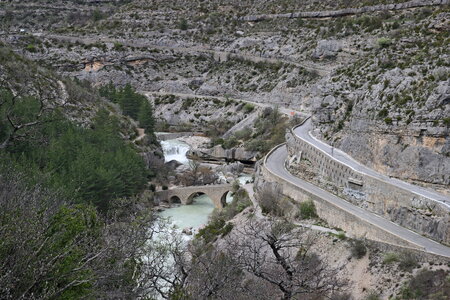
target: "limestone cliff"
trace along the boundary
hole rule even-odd
[[[317,133],[323,139],[346,151],[360,161],[384,173],[421,184],[433,184],[438,190],[448,191],[450,168],[448,128],[450,124],[449,91],[449,9],[447,1],[315,1],[232,1],[228,0],[200,1],[135,1],[84,1],[82,7],[90,17],[78,22],[65,11],[66,19],[47,26],[37,15],[21,32],[19,25],[23,14],[10,12],[36,10],[36,1],[28,1],[19,8],[18,1],[3,5],[0,10],[9,20],[3,24],[4,34],[1,39],[32,59],[50,64],[63,74],[91,81],[98,85],[112,81],[118,84],[131,83],[139,89],[150,92],[229,97],[292,107],[312,114]],[[215,117],[208,110],[196,112],[198,118],[175,107],[173,114],[164,110],[162,117],[175,122],[197,122],[202,119]],[[46,14],[59,8],[60,1],[38,7]],[[282,16],[255,20],[248,16],[261,14]],[[231,113],[230,118],[239,118]],[[326,15],[334,18],[321,18]]]

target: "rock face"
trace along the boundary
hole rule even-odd
[[[183,228],[182,233],[188,235],[192,235],[193,233],[193,228],[191,227],[185,227],[187,228]]]
[[[342,50],[342,46],[340,42],[335,40],[323,40],[319,41],[316,48],[312,54],[312,57],[316,59],[329,58],[333,58],[337,56],[338,52]]]
[[[235,161],[248,162],[252,162],[256,161],[259,154],[259,152],[253,151],[248,151],[241,147],[229,149],[224,149],[221,145],[217,145],[210,149],[190,150],[187,155],[198,157],[205,160],[220,160]]]
[[[230,173],[234,175],[238,175],[242,173],[244,170],[244,164],[243,164],[238,161],[239,162],[234,162],[229,164],[223,165],[216,169],[218,171],[223,173],[224,174]]]
[[[217,121],[229,122],[231,124],[235,124],[246,118],[247,114],[243,108],[243,104],[238,101],[228,100],[221,98],[213,98],[198,96],[186,96],[160,95],[148,94],[149,99],[155,104],[155,115],[159,120],[163,120],[169,125],[189,130],[207,130],[206,124]]]
[[[316,133],[346,152],[359,161],[387,175],[413,181],[420,184],[425,183],[435,184],[437,189],[444,193],[449,193],[448,186],[450,182],[450,146],[448,118],[450,114],[450,86],[446,76],[433,76],[434,80],[429,83],[431,89],[419,89],[415,86],[420,79],[424,85],[427,79],[418,74],[419,66],[407,70],[393,69],[382,75],[378,84],[372,86],[368,92],[363,88],[343,96],[336,97],[329,95],[322,98],[314,110],[313,120],[317,128]],[[448,74],[448,69],[437,69],[433,72]],[[388,98],[395,99],[394,105],[385,103]]]
[[[274,14],[252,15],[248,15],[240,18],[244,21],[254,22],[259,21],[272,19],[285,18],[321,18],[340,17],[349,15],[367,13],[381,11],[387,11],[407,9],[426,6],[440,5],[449,3],[449,0],[414,0],[403,3],[396,3],[381,5],[367,6],[359,8],[348,8],[336,10],[318,11],[299,12],[283,14]]]
[[[236,125],[230,132],[252,122],[255,112],[246,112],[241,103],[233,103],[230,99],[241,99],[294,108],[312,114],[318,136],[344,150],[361,162],[389,175],[425,184],[432,184],[448,192],[449,176],[449,74],[447,32],[450,27],[446,0],[383,1],[375,0],[368,7],[358,0],[334,1],[294,1],[288,10],[277,0],[267,0],[260,6],[249,0],[235,1],[229,5],[218,5],[217,1],[204,1],[200,6],[191,1],[172,2],[159,0],[152,1],[135,0],[128,6],[126,1],[79,1],[65,4],[63,0],[47,1],[45,5],[37,1],[16,1],[0,6],[0,13],[10,21],[1,22],[2,40],[34,60],[48,62],[62,74],[87,80],[98,86],[113,81],[119,85],[130,83],[138,89],[168,96],[154,96],[156,117],[161,121],[188,129],[206,128],[211,121],[225,119]],[[226,159],[254,159],[253,155],[240,150],[216,149],[217,154]],[[112,16],[99,20],[88,19],[94,9],[111,12]],[[188,30],[179,29],[179,21],[183,18],[189,20]],[[216,13],[214,18],[200,18],[206,10]],[[76,5],[80,14],[70,15]],[[54,14],[57,8],[65,18]],[[126,5],[118,9],[114,3]],[[27,32],[19,32],[22,25]],[[208,99],[199,95],[217,97]]]

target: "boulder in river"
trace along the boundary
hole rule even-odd
[[[183,229],[182,232],[184,234],[188,235],[192,235],[193,233],[193,228],[191,227],[187,227]]]
[[[182,165],[181,163],[176,160],[172,160],[164,164],[167,166],[171,169],[173,170],[180,166],[181,165]]]

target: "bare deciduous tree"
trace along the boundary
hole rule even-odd
[[[182,238],[181,234],[168,223],[163,220],[154,223],[152,240],[148,242],[139,249],[141,258],[140,263],[140,276],[138,279],[139,289],[148,295],[154,297],[158,296],[168,300],[173,295],[182,292],[188,275],[189,269],[188,256],[186,254],[187,241]]]
[[[276,287],[282,295],[282,299],[291,299],[299,295],[317,295],[326,296],[343,287],[345,283],[337,279],[337,270],[331,268],[322,260],[310,250],[316,239],[311,233],[295,227],[291,224],[284,221],[274,220],[268,221],[257,221],[250,219],[243,229],[237,231],[229,237],[228,253],[237,263],[238,267]]]
[[[213,183],[217,179],[217,175],[211,170],[207,167],[201,165],[199,161],[191,160],[189,164],[190,169],[182,174],[178,176],[179,181],[185,186],[200,185]]]
[[[236,264],[231,258],[220,251],[218,251],[211,246],[201,245],[196,244],[190,246],[191,264],[191,268],[189,273],[187,289],[191,295],[198,299],[231,299],[233,295],[238,299],[239,288],[240,284],[243,280],[243,273],[240,269],[236,268]]]

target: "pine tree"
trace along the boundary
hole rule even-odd
[[[121,94],[120,101],[119,103],[122,109],[124,114],[129,116],[134,119],[137,120],[141,103],[142,100],[140,95],[136,93],[130,84],[128,84],[122,89]]]
[[[148,135],[153,134],[154,130],[155,122],[153,114],[153,108],[151,104],[150,104],[148,100],[144,100],[146,101],[143,101],[141,106],[138,118],[141,129],[143,127]]]
[[[101,96],[106,98],[111,101],[115,103],[118,103],[119,101],[119,94],[115,86],[111,80],[108,84],[101,87],[100,86],[99,92]]]

